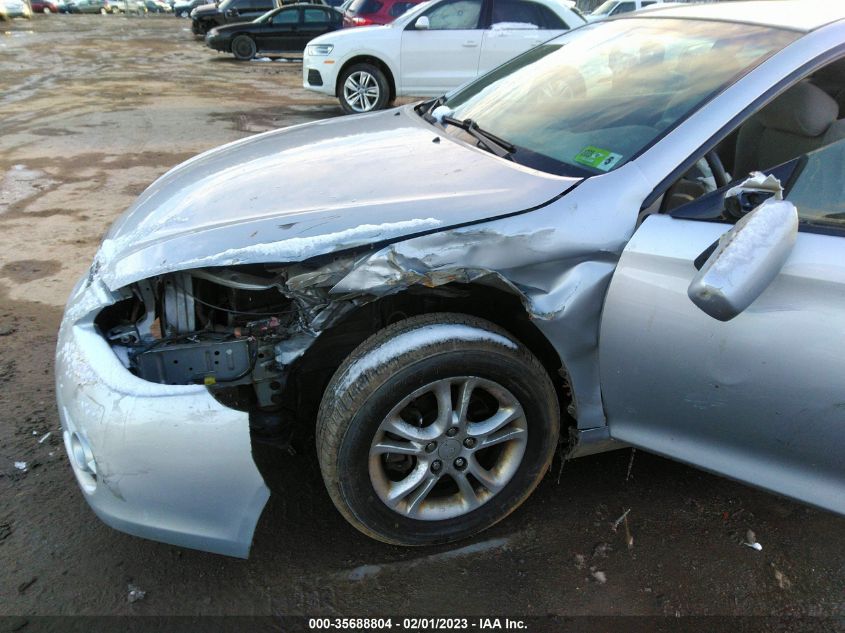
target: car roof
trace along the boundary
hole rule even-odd
[[[663,7],[653,6],[647,12],[628,14],[621,19],[641,17],[708,19],[741,22],[802,31],[810,31],[833,22],[845,19],[845,1],[839,0],[754,0],[750,1],[722,2],[703,4],[675,5]]]

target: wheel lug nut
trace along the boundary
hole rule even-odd
[[[437,443],[433,441],[431,442],[430,442],[426,445],[425,450],[430,453],[434,451],[437,447]]]
[[[471,437],[467,437],[463,442],[465,447],[470,448],[474,448],[476,444],[476,439]]]
[[[457,469],[461,470],[466,467],[467,463],[465,459],[461,457],[459,457],[454,461],[454,465]]]
[[[442,462],[439,460],[435,460],[431,465],[431,470],[434,474],[435,473],[439,472],[442,468]]]
[[[456,427],[452,427],[447,430],[446,435],[450,437],[454,437],[458,432],[458,428]]]

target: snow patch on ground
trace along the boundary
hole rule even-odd
[[[430,555],[405,561],[393,562],[378,564],[365,564],[346,572],[345,578],[352,581],[359,581],[374,577],[384,571],[392,571],[402,573],[406,573],[411,569],[420,565],[439,564],[446,561],[472,556],[478,556],[490,552],[496,552],[507,548],[510,539],[506,537],[502,537],[488,540]]]
[[[17,164],[7,171],[0,185],[0,214],[5,213],[10,206],[33,196],[54,184],[54,180],[47,178],[44,172],[28,168],[22,164]]]
[[[449,340],[464,341],[489,341],[513,349],[517,349],[516,343],[497,333],[466,325],[444,323],[428,325],[399,335],[359,359],[349,367],[337,387],[338,392],[345,391],[366,372],[386,363],[398,356],[423,347],[430,344]]]

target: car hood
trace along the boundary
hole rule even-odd
[[[409,105],[400,109],[315,122],[253,136],[210,151],[181,164],[156,180],[114,224],[99,249],[93,269],[111,290],[154,275],[182,269],[252,263],[287,263],[359,246],[388,241],[534,209],[556,198],[579,181],[528,169],[457,140],[422,120]]]
[[[251,22],[241,22],[238,23],[223,25],[215,27],[209,31],[209,33],[218,34],[230,34],[236,31],[242,32],[245,31],[249,31],[253,28],[260,29],[262,25],[258,24],[254,24]]]
[[[194,8],[193,11],[195,16],[204,16],[211,15],[215,14],[219,12],[218,5],[214,4],[203,4]]]
[[[308,44],[321,43],[333,43],[350,40],[355,44],[356,40],[369,44],[374,40],[388,38],[397,33],[395,23],[383,25],[373,25],[340,29],[326,34],[321,35],[311,40]]]

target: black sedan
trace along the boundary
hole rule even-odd
[[[342,28],[342,14],[334,8],[318,5],[298,4],[274,9],[252,22],[239,23],[214,28],[207,33],[205,40],[209,47],[216,50],[233,54],[237,60],[251,60],[256,54],[301,53],[312,38]]]

